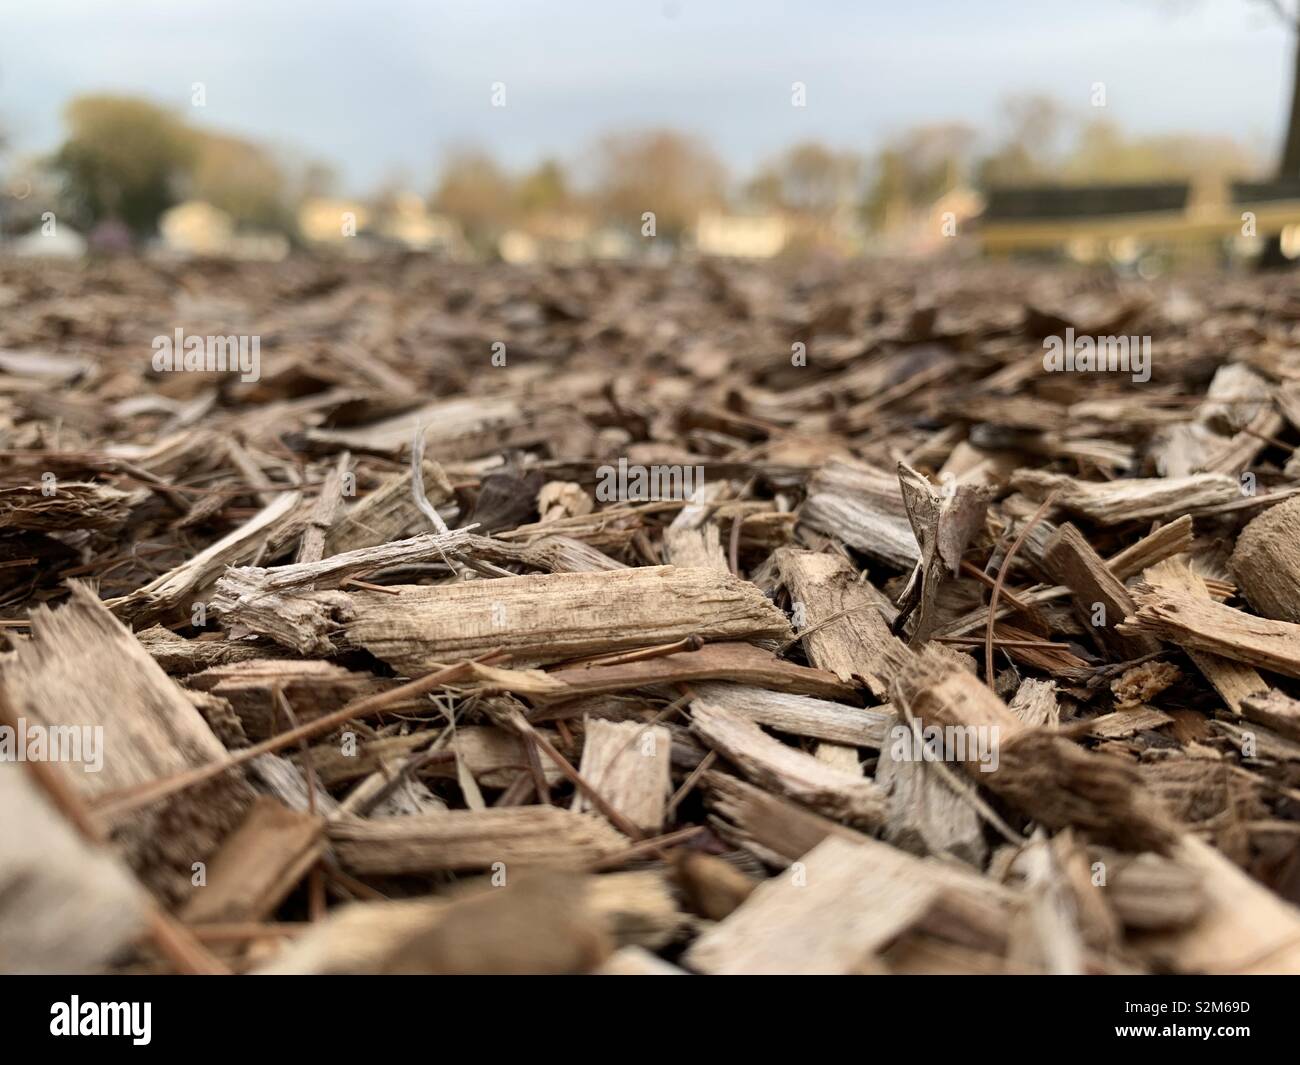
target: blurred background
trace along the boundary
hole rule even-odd
[[[369,257],[396,252],[515,262],[678,256],[1015,256],[1099,262],[1145,275],[1183,264],[1286,266],[1300,253],[1300,108],[1295,99],[1297,16],[1286,0],[1101,0],[1085,5],[1006,2],[735,4],[672,0],[612,4],[374,1],[365,4],[195,0],[46,1],[11,5],[0,16],[0,255],[49,256],[126,253],[275,260],[296,253]]]

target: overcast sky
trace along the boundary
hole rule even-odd
[[[468,142],[480,143],[514,166],[527,165],[550,153],[571,160],[601,132],[662,123],[699,133],[739,174],[791,142],[812,137],[865,152],[909,125],[951,120],[994,128],[1002,99],[1014,92],[1039,91],[1086,109],[1094,82],[1106,83],[1108,116],[1139,132],[1221,132],[1270,151],[1279,139],[1292,62],[1287,35],[1261,0],[868,0],[837,2],[754,0],[350,0],[0,0],[0,122],[22,152],[47,151],[60,139],[60,111],[70,95],[103,90],[137,93],[189,110],[192,82],[205,83],[208,106],[190,111],[196,121],[333,161],[351,191],[362,193],[400,167],[420,190],[430,187],[441,147]],[[791,107],[790,85],[807,84],[807,107]],[[492,83],[506,85],[506,108],[491,107]]]

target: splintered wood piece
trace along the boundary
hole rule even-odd
[[[539,704],[558,704],[592,696],[668,684],[678,684],[712,680],[723,680],[833,700],[854,698],[854,690],[829,672],[788,663],[769,651],[743,643],[715,643],[690,651],[608,665],[575,665],[544,673],[537,670],[516,670],[475,666],[473,672],[491,689],[519,692]]]
[[[1242,711],[1243,700],[1252,695],[1266,692],[1269,686],[1253,667],[1223,655],[1185,646],[1186,654],[1219,694],[1229,708],[1239,715]],[[1170,557],[1143,571],[1143,583],[1148,587],[1173,593],[1189,594],[1199,600],[1210,601],[1210,594],[1205,583],[1183,559]]]
[[[1119,552],[1107,560],[1107,565],[1113,575],[1122,583],[1164,559],[1190,551],[1193,540],[1193,521],[1190,515],[1183,515],[1174,521],[1169,522],[1131,546]]]
[[[531,806],[458,811],[368,820],[342,819],[329,824],[329,837],[343,866],[358,875],[397,875],[487,869],[500,861],[508,867],[544,864],[580,867],[626,850],[631,842],[599,816],[575,813],[550,806]]]
[[[1051,842],[1040,829],[1035,838],[1018,856],[1018,863],[1024,875],[1027,904],[1015,923],[1009,959],[1013,964],[1026,965],[1052,975],[1082,975],[1085,949],[1079,921],[1081,908]]]
[[[899,569],[910,569],[920,557],[920,549],[907,516],[897,475],[865,464],[832,459],[816,471],[808,485],[808,495],[800,511],[800,521]]]
[[[354,597],[354,616],[347,626],[348,638],[408,675],[426,668],[432,662],[475,656],[498,646],[508,651],[517,665],[540,664],[678,641],[693,635],[705,640],[784,639],[791,634],[785,618],[752,584],[715,571],[649,567],[589,573],[550,574],[405,589],[400,600],[361,593]]]
[[[899,600],[900,615],[905,618],[914,611],[909,645],[916,646],[929,640],[935,623],[935,607],[942,584],[948,576],[956,576],[961,566],[962,556],[972,537],[983,527],[989,494],[972,485],[956,485],[952,491],[940,492],[928,479],[902,461],[898,465],[899,482],[909,520],[920,548],[920,557]]]
[[[1241,712],[1249,720],[1262,725],[1289,739],[1300,742],[1300,700],[1293,699],[1275,689],[1264,693],[1246,697],[1242,702]]]
[[[1053,580],[1071,590],[1077,616],[1082,624],[1093,632],[1110,653],[1121,660],[1133,659],[1160,651],[1159,641],[1146,636],[1125,636],[1118,633],[1115,627],[1133,612],[1133,602],[1122,582],[1108,569],[1106,564],[1074,525],[1066,522],[1049,538],[1043,551],[1044,566]]]
[[[280,975],[331,974],[442,975],[583,973],[598,965],[615,946],[591,902],[586,878],[556,870],[537,870],[510,875],[502,887],[472,886],[445,898],[427,898],[349,905],[302,936],[260,971]]]
[[[500,565],[516,564],[548,573],[571,573],[626,569],[626,564],[618,561],[586,542],[562,535],[548,535],[526,544],[513,544],[503,540],[475,536],[470,538],[465,554]]]
[[[1066,475],[1028,469],[1017,471],[1011,480],[1014,488],[1039,501],[1053,490],[1058,490],[1055,504],[1066,510],[1080,514],[1101,525],[1117,525],[1128,521],[1166,517],[1172,514],[1183,515],[1192,510],[1230,503],[1241,498],[1239,481],[1227,475],[1206,473],[1177,478],[1134,478],[1095,483],[1079,481]]]
[[[759,881],[752,878],[723,858],[701,852],[682,849],[673,852],[673,870],[676,881],[691,911],[710,920],[721,920],[728,916],[751,895]]]
[[[640,947],[631,946],[623,948],[613,954],[603,963],[592,971],[592,975],[612,976],[688,975],[685,971],[659,958]]]
[[[712,482],[697,489],[688,505],[684,506],[664,532],[664,551],[666,561],[677,566],[713,569],[722,572],[730,572],[726,554],[722,547],[719,526],[709,519],[714,511],[710,504],[719,499],[725,487],[722,483]]]
[[[385,478],[378,486],[352,505],[328,528],[325,538],[325,555],[330,556],[382,545],[411,536],[427,528],[427,522],[416,505],[412,495],[412,475],[409,470]],[[441,465],[427,460],[423,465],[425,495],[431,505],[438,506],[453,498],[453,490]]]
[[[617,945],[634,945],[650,950],[661,949],[682,935],[690,925],[689,918],[680,908],[666,871],[657,869],[606,873],[586,878],[582,885],[587,902],[603,929]]]
[[[1166,851],[1174,839],[1172,821],[1145,787],[1136,768],[1110,756],[1087,751],[1052,730],[1030,728],[978,679],[927,652],[910,671],[900,672],[898,698],[909,704],[922,728],[961,729],[977,751],[981,736],[992,757],[985,759],[967,757],[959,763],[968,776],[1050,828],[1074,826],[1125,848]]]
[[[697,698],[692,702],[691,711],[694,729],[713,747],[757,783],[795,799],[828,816],[873,829],[883,823],[886,811],[885,795],[874,782],[836,769],[768,735],[753,721],[743,715]]]
[[[768,865],[784,868],[830,835],[856,842],[869,838],[786,799],[757,787],[727,773],[709,772],[704,775],[703,782],[711,806],[715,812],[714,826],[723,836],[752,853]]]
[[[395,595],[372,592],[309,592],[292,596],[305,637],[294,637],[300,650],[308,642],[329,647],[336,643],[363,648],[406,675],[415,675],[446,661],[475,656],[497,647],[509,650],[516,665],[535,665],[677,641],[693,635],[705,640],[784,639],[792,635],[785,617],[752,584],[715,571],[648,567],[599,572],[533,575],[430,586],[397,586]],[[272,596],[259,597],[249,589],[236,607],[229,598],[218,599],[224,622],[277,639],[285,638],[286,610],[276,607]],[[223,580],[223,591],[232,591],[232,584]]]
[[[672,742],[670,730],[662,726],[646,726],[633,722],[616,723],[597,719],[586,719],[584,726],[584,744],[579,773],[612,807],[644,833],[657,833],[663,830],[666,803],[671,789],[670,760]],[[572,808],[576,813],[595,809],[580,790],[575,796]]]
[[[951,855],[977,868],[982,868],[988,852],[980,818],[968,799],[962,796],[931,766],[919,759],[895,757],[894,745],[887,743],[882,746],[875,779],[888,793],[888,814],[882,837],[895,846],[921,856]]]
[[[862,971],[894,939],[921,920],[938,899],[938,888],[917,880],[907,862],[884,862],[889,850],[868,849],[837,839],[827,839],[803,857],[796,868],[760,885],[733,914],[700,936],[684,956],[690,968],[714,975],[757,974],[849,974]]]
[[[867,587],[859,582],[850,564],[840,556],[781,549],[772,557],[788,590],[798,619],[802,604],[800,630],[809,632],[803,639],[809,661],[817,667],[834,673],[847,683],[860,676],[877,698],[886,695],[888,684],[877,672],[881,655],[889,648],[901,642],[890,631]]]
[[[132,495],[109,486],[90,482],[57,481],[47,484],[0,487],[0,529],[39,531],[90,529],[105,531],[119,529],[130,516]]]
[[[269,568],[245,567],[230,568],[218,581],[211,605],[235,639],[256,632],[305,654],[329,654],[334,650],[329,640],[338,627],[339,617],[348,615],[350,602],[345,594],[335,591],[322,591],[313,596],[303,594],[312,589],[336,589],[358,574],[388,567],[445,561],[472,538],[467,530],[458,530],[444,534],[419,536],[387,544],[360,549],[313,562],[304,562]]]
[[[807,737],[855,747],[880,748],[894,716],[889,707],[862,708],[753,686],[711,682],[693,684],[693,691],[706,702],[743,715],[760,724],[790,735]]]
[[[140,643],[166,673],[175,676],[184,676],[219,666],[277,657],[287,653],[282,648],[264,641],[243,643],[221,640],[185,639],[158,624],[135,634]]]
[[[1057,687],[1055,682],[1026,678],[1021,684],[1015,695],[1008,704],[1008,708],[1024,723],[1031,726],[1046,727],[1057,727],[1060,719],[1060,710],[1057,700]]]
[[[179,609],[187,610],[191,602],[204,596],[226,567],[251,560],[274,533],[291,519],[302,501],[298,492],[283,492],[245,524],[173,569],[126,596],[108,602],[108,606],[118,615],[137,621],[158,617]]]
[[[527,755],[517,735],[495,726],[460,726],[445,749],[483,788],[507,788],[527,761]],[[320,745],[312,748],[310,756],[312,764],[324,784],[329,787],[375,772],[390,763],[395,765],[418,749],[429,745],[431,732],[417,732],[402,736],[383,737],[359,742],[355,755],[345,753],[336,745]],[[421,775],[456,779],[457,771],[455,762],[451,757],[446,761],[434,762],[421,766]],[[543,762],[543,771],[549,784],[562,779],[559,769],[550,762]]]
[[[330,663],[316,660],[262,660],[214,667],[189,677],[186,682],[190,687],[228,700],[238,717],[248,738],[257,741],[297,724],[306,722],[338,709],[351,701],[388,690],[398,683],[351,671]],[[295,721],[287,720],[276,696],[281,691],[294,710]],[[422,703],[412,699],[407,705],[393,708],[400,711],[416,709]]]
[[[1130,709],[1124,709],[1092,719],[1089,728],[1089,735],[1104,739],[1129,737],[1144,731],[1160,728],[1173,722],[1173,718],[1159,710],[1149,707],[1137,707]]]
[[[243,823],[226,839],[208,863],[205,885],[194,887],[179,916],[190,924],[267,920],[322,854],[324,819],[290,810],[274,799],[261,798],[252,807]]]
[[[1138,589],[1136,612],[1122,628],[1128,631],[1153,633],[1190,650],[1208,652],[1259,668],[1300,678],[1300,624],[1262,619],[1214,601],[1187,593],[1158,588]]]
[[[563,415],[558,411],[546,416],[532,415],[518,399],[505,396],[462,396],[433,402],[413,411],[358,427],[310,430],[307,435],[310,442],[366,453],[396,454],[409,447],[417,428],[425,427],[427,457],[443,462],[471,458],[508,448],[525,447],[553,440],[565,427]]]
[[[319,562],[325,551],[326,534],[333,525],[342,500],[345,479],[351,460],[351,454],[345,451],[340,454],[335,466],[326,475],[306,523],[295,561],[299,563]]]
[[[826,765],[857,776],[865,775],[856,748],[835,743],[821,742],[816,745],[813,755],[816,759]]]
[[[1300,495],[1269,508],[1249,522],[1238,537],[1229,564],[1230,570],[1252,607],[1259,613],[1276,620],[1294,623],[1300,622]]]
[[[154,781],[225,757],[225,749],[190,701],[100,600],[82,585],[73,584],[69,603],[55,611],[41,605],[32,612],[32,638],[19,645],[0,676],[16,714],[32,725],[56,726],[81,740],[71,775],[81,795],[87,799]],[[130,865],[147,885],[165,899],[176,899],[189,888],[191,863],[206,860],[229,831],[237,825],[254,796],[242,776],[233,774],[198,789],[175,796],[162,806],[114,823],[115,835]]]
[[[1094,855],[1105,875],[1103,890],[1106,901],[1125,927],[1149,931],[1173,929],[1186,926],[1197,920],[1206,909],[1207,901],[1202,885],[1202,875],[1196,868],[1152,853],[1145,853],[1134,856],[1098,848]]]
[[[144,932],[149,903],[145,894],[111,851],[87,843],[34,787],[25,766],[0,761],[0,806],[5,824],[3,845],[0,849],[0,974],[71,974],[95,971]]]
[[[1300,910],[1278,898],[1219,852],[1194,836],[1184,835],[1170,858],[1200,877],[1206,903],[1199,919],[1173,931],[1156,933],[1138,939],[1134,944],[1143,955],[1151,957],[1163,968],[1182,973],[1232,974],[1237,975],[1300,974]]]

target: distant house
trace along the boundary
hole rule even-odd
[[[204,201],[191,200],[170,208],[160,217],[159,228],[163,247],[166,251],[185,256],[222,255],[227,252],[234,232],[234,223],[229,214]]]
[[[593,235],[592,224],[589,219],[577,214],[560,212],[548,212],[534,215],[517,227],[506,231],[497,241],[497,252],[505,262],[522,263],[539,261],[556,262],[578,262],[594,253],[591,244]]]
[[[945,192],[934,201],[929,210],[929,233],[942,239],[965,232],[966,224],[979,217],[986,207],[986,200],[977,190],[965,185],[957,185]]]
[[[696,248],[702,255],[741,258],[769,258],[779,254],[785,247],[790,234],[785,217],[775,214],[734,214],[707,210],[699,215],[696,228]]]
[[[318,197],[305,200],[299,208],[297,217],[298,229],[304,239],[312,243],[323,245],[339,245],[356,236],[369,225],[371,213],[363,204],[351,200]]]
[[[25,234],[0,246],[5,251],[13,255],[28,258],[76,259],[84,256],[87,250],[87,241],[80,233],[65,224],[56,223],[52,231],[46,232],[44,226],[39,226]]]
[[[433,252],[453,252],[459,247],[462,237],[459,225],[451,218],[428,211],[422,199],[414,193],[403,193],[396,196],[379,217],[374,228],[375,234],[384,239],[400,245],[407,250]]]
[[[159,225],[161,239],[157,250],[164,255],[181,257],[204,256],[227,258],[246,261],[280,261],[289,253],[289,240],[281,233],[238,230],[229,214],[204,201],[188,201],[163,212]]]
[[[637,252],[638,244],[626,231],[611,227],[601,227],[590,234],[586,243],[589,255],[595,258],[616,260],[630,258]]]
[[[922,257],[949,250],[968,234],[972,224],[985,209],[985,201],[978,191],[964,183],[955,183],[928,203],[914,203],[901,193],[894,194],[884,203],[879,224],[866,243],[873,254],[906,257]]]
[[[1123,261],[1141,255],[1144,249],[1181,245],[1209,247],[1256,242],[1271,234],[1294,235],[1300,252],[1300,185],[1283,183],[1235,183],[1226,189],[1214,187],[1209,181],[1118,185],[1052,186],[993,189],[978,228],[980,242],[987,253],[1060,252],[1083,261],[1106,258]]]
[[[538,240],[523,230],[513,229],[505,232],[497,241],[497,253],[504,262],[515,264],[522,264],[535,262],[540,258],[541,250]]]

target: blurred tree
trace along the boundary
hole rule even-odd
[[[526,215],[561,212],[571,207],[571,194],[563,167],[556,160],[546,159],[532,171],[520,179],[516,192],[516,199],[519,207]]]
[[[894,222],[899,213],[907,208],[909,203],[907,190],[906,163],[899,149],[886,147],[877,154],[875,161],[875,177],[864,203],[863,211],[868,227],[877,231],[888,229]]]
[[[238,223],[243,222],[259,227],[285,231],[292,228],[292,216],[284,172],[269,152],[257,145],[230,135],[203,132],[194,134],[197,147],[189,191],[193,197],[206,201],[226,212]]]
[[[455,149],[448,157],[443,166],[438,186],[433,198],[434,209],[457,219],[470,242],[482,249],[488,248],[500,232],[509,227],[514,215],[514,192],[511,181],[490,155],[480,149]]]
[[[311,198],[329,197],[335,194],[338,184],[337,170],[329,163],[319,160],[309,160],[298,168],[296,178],[292,183],[295,190],[291,198],[296,202]]]
[[[1286,129],[1275,175],[1277,181],[1300,182],[1300,4],[1287,7],[1282,0],[1263,0],[1288,30],[1293,54],[1291,90]],[[1293,265],[1282,253],[1280,235],[1269,238],[1259,261],[1260,268],[1273,269]]]
[[[748,188],[750,197],[765,205],[798,212],[817,218],[829,218],[836,210],[857,202],[864,166],[862,158],[853,152],[838,152],[817,142],[804,142],[789,149],[763,168]]]
[[[391,219],[401,208],[402,202],[409,193],[412,182],[409,172],[404,167],[397,167],[388,171],[369,199],[369,205],[376,220]]]
[[[971,167],[971,155],[975,140],[975,131],[959,122],[917,127],[895,138],[880,151],[875,159],[874,178],[863,206],[864,213],[869,224],[876,229],[886,228],[897,218],[914,209],[928,207],[938,198],[964,180]]]
[[[1178,180],[1197,181],[1223,181],[1248,174],[1254,168],[1250,153],[1230,137],[1189,134],[1130,137],[1116,124],[1108,120],[1098,120],[1081,127],[1071,152],[1062,160],[1057,175],[1061,180],[1079,183],[1135,183]]]
[[[1006,135],[999,147],[979,163],[978,180],[983,187],[1033,184],[1051,179],[1057,168],[1057,150],[1067,118],[1064,108],[1051,97],[1035,94],[1020,94],[1008,98],[1003,104],[1004,119],[1007,129]]]
[[[694,227],[700,211],[723,203],[727,171],[709,147],[692,137],[670,130],[652,130],[605,136],[596,147],[596,193],[602,207],[617,224],[630,229],[640,229],[644,212],[654,212],[657,235],[677,239]]]
[[[70,214],[83,225],[91,226],[109,218],[120,220],[139,236],[154,232],[160,214],[176,202],[181,179],[189,171],[195,156],[195,140],[182,121],[171,112],[141,99],[108,95],[91,95],[74,98],[64,112],[69,135],[51,162],[63,179]]]

